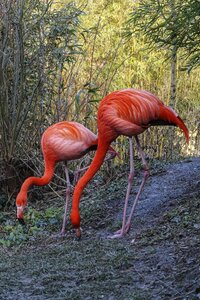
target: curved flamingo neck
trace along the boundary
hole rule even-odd
[[[45,168],[44,175],[41,177],[30,177],[25,180],[21,187],[20,191],[17,196],[16,203],[18,205],[24,205],[27,203],[20,203],[26,201],[28,191],[31,185],[43,186],[49,183],[51,180],[53,176],[55,167],[55,162],[47,161],[45,161]]]
[[[80,223],[79,204],[81,195],[83,190],[87,184],[94,176],[100,168],[103,163],[105,157],[110,145],[110,143],[105,143],[105,140],[104,143],[100,142],[97,149],[95,156],[89,168],[83,176],[81,177],[76,186],[73,195],[71,216],[70,214],[72,224],[75,228],[80,227]]]
[[[43,186],[47,184],[51,181],[52,177],[53,177],[54,169],[50,169],[46,170],[44,174],[41,178],[37,177],[30,177],[25,180],[21,188],[22,191],[26,191],[28,190],[30,186],[34,185],[39,186]]]

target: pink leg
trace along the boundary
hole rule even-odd
[[[129,197],[131,189],[131,187],[135,173],[134,167],[133,156],[133,151],[132,138],[133,137],[129,138],[130,156],[130,171],[128,179],[128,183],[127,190],[124,207],[123,215],[122,228],[116,232],[115,233],[113,236],[109,236],[109,238],[115,238],[122,237],[126,232],[126,222],[127,210]]]
[[[64,235],[65,233],[66,223],[66,219],[68,208],[70,196],[70,182],[69,175],[67,167],[67,165],[65,162],[65,167],[66,181],[67,185],[66,192],[66,197],[65,210],[63,218],[63,223],[61,233],[61,235]]]
[[[90,167],[88,166],[85,167],[75,171],[74,174],[74,179],[73,184],[75,185],[78,181],[78,179],[81,173],[82,172],[88,169]]]
[[[132,207],[130,215],[129,215],[127,223],[125,225],[124,223],[126,219],[126,215],[124,214],[123,218],[123,222],[122,229],[120,230],[113,236],[111,238],[121,237],[127,233],[130,229],[131,225],[131,220],[140,195],[142,191],[147,179],[149,176],[149,169],[146,161],[145,158],[144,152],[143,152],[137,136],[135,137],[136,141],[136,144],[141,157],[144,170],[144,174],[142,182],[140,186]],[[125,205],[125,209],[127,209],[128,198],[130,193],[130,188],[128,183],[127,196],[126,194]],[[130,158],[130,165],[131,163],[131,156]],[[133,173],[132,177],[134,174],[133,172],[132,175]],[[131,146],[130,149],[131,150]],[[131,151],[130,152],[131,155]],[[131,174],[131,172],[129,173]],[[133,158],[133,155],[132,156]],[[130,178],[130,175],[129,176]]]
[[[88,166],[85,167],[75,171],[74,176],[74,184],[76,184],[78,180],[79,176],[81,173],[82,172],[88,169],[90,167]],[[115,158],[117,154],[116,152],[109,150],[108,153],[109,153],[109,157],[105,158],[104,161],[104,162]]]
[[[137,147],[141,157],[144,171],[143,179],[141,184],[139,188],[139,190],[134,201],[131,211],[130,215],[129,215],[127,223],[126,222],[125,232],[128,232],[130,230],[131,224],[131,220],[137,204],[139,197],[141,194],[147,179],[149,176],[149,168],[147,163],[145,159],[145,156],[140,144],[138,137],[137,136],[135,137],[136,141]]]

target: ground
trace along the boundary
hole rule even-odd
[[[143,194],[137,207],[131,230],[124,238],[111,240],[106,237],[120,227],[127,174],[123,173],[115,180],[95,190],[94,186],[89,187],[81,203],[82,226],[83,230],[81,239],[77,240],[74,235],[74,231],[70,229],[65,237],[60,237],[55,234],[59,231],[61,218],[54,228],[54,233],[47,230],[33,239],[17,245],[9,246],[3,245],[0,250],[1,257],[0,268],[0,299],[17,300],[55,300],[59,299],[90,300],[103,299],[108,300],[177,299],[200,299],[200,250],[200,218],[199,213],[200,201],[200,158],[193,158],[171,164],[163,165],[158,164],[154,166]],[[136,190],[134,185],[130,200],[134,198]],[[141,178],[138,172],[136,183],[137,188]]]

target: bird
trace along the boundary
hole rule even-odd
[[[141,147],[138,136],[150,127],[157,125],[171,125],[179,127],[183,132],[189,144],[189,133],[187,128],[183,121],[171,107],[165,105],[159,98],[148,91],[129,88],[112,92],[103,98],[100,102],[97,114],[98,140],[98,147],[92,162],[84,175],[80,178],[75,187],[72,200],[72,207],[70,216],[71,222],[76,231],[77,234],[80,234],[80,220],[79,203],[82,192],[87,184],[93,177],[100,168],[111,143],[119,136],[122,135],[129,137],[130,157],[130,173],[129,173],[127,190],[123,212],[122,227],[111,236],[111,238],[119,238],[124,236],[130,229],[132,216],[135,210],[136,205],[140,196],[146,181],[149,176],[149,168],[145,158],[145,155]],[[139,152],[144,170],[143,178],[137,194],[128,217],[127,214],[128,201],[132,182],[135,175],[133,157],[133,136],[136,141],[136,146]]]
[[[57,163],[64,160],[65,167],[65,171],[67,184],[66,193],[66,201],[62,227],[61,234],[65,234],[66,220],[66,215],[68,208],[68,204],[70,196],[70,182],[69,175],[67,167],[67,162],[71,160],[75,160],[80,158],[90,151],[97,150],[98,139],[96,135],[87,128],[81,124],[77,122],[62,121],[52,125],[47,128],[44,132],[41,139],[41,147],[43,155],[44,161],[44,165],[45,169],[42,177],[30,177],[26,179],[23,183],[19,192],[16,198],[17,218],[22,225],[25,225],[24,217],[23,212],[27,204],[27,197],[28,191],[31,185],[43,186],[48,184],[51,181],[54,174],[54,170]],[[106,158],[109,159],[114,158],[117,154],[115,150],[110,146],[109,151],[110,157]],[[78,171],[80,172],[88,168],[86,167]]]

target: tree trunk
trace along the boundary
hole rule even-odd
[[[170,106],[174,108],[175,110],[176,98],[176,92],[177,84],[176,80],[177,74],[176,75],[177,63],[177,48],[175,45],[172,50],[172,54],[171,67],[171,76],[170,93]]]
[[[170,93],[170,99],[169,104],[174,110],[176,107],[176,99],[177,81],[177,48],[175,45],[172,50],[171,67],[171,74]],[[169,138],[169,148],[168,146],[169,152],[168,159],[172,159],[176,158],[172,156],[174,156],[173,153],[177,152],[175,151],[174,150],[174,144],[175,132],[174,128],[170,126],[168,134]]]

